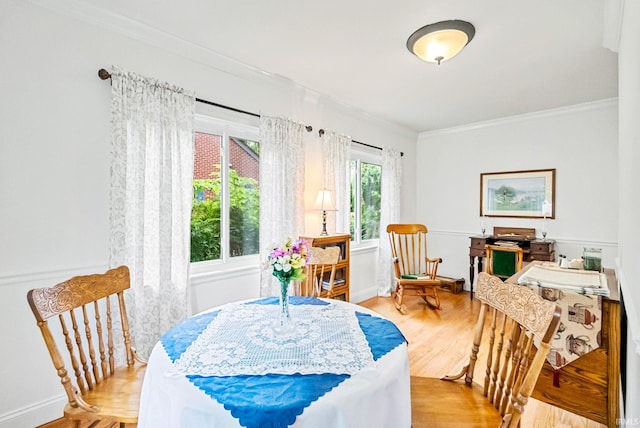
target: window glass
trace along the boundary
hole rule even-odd
[[[221,258],[221,223],[220,164],[221,142],[222,136],[204,133],[196,132],[195,137],[194,158],[193,203],[191,219],[191,262],[210,260],[217,260]]]
[[[259,189],[258,185],[259,175],[259,142],[230,137],[229,142],[229,237],[230,249],[229,256],[234,257],[255,254],[259,254]]]
[[[191,262],[215,261],[224,263],[234,258],[259,255],[259,153],[260,145],[256,138],[257,131],[249,132],[240,127],[236,130],[228,123],[207,118],[196,122],[194,152],[193,206],[191,220]]]
[[[361,179],[362,187],[361,196],[362,200],[361,211],[361,236],[363,240],[379,238],[380,208],[381,184],[381,166],[364,162],[361,163]]]
[[[358,242],[379,238],[380,206],[381,178],[381,165],[364,161],[354,155],[350,163],[350,198],[351,202],[350,231],[353,241]]]

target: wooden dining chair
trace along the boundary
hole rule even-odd
[[[54,366],[66,393],[68,401],[64,409],[64,418],[76,421],[76,426],[82,421],[99,421],[103,423],[120,423],[121,427],[137,423],[138,415],[139,396],[147,363],[138,356],[131,342],[123,292],[130,287],[130,274],[125,265],[100,274],[74,277],[53,287],[33,289],[27,293],[27,299],[35,317]],[[60,323],[48,324],[51,318],[57,318]],[[120,328],[114,328],[118,316]],[[60,351],[66,349],[66,354]]]
[[[503,282],[498,277],[482,272],[478,276],[476,295],[481,304],[468,363],[461,372],[453,376],[446,376],[440,379],[411,377],[411,385],[413,426],[442,427],[446,426],[505,427],[517,427],[528,400],[534,388],[550,348],[550,344],[559,326],[561,313],[560,306],[542,298],[533,290],[527,287]],[[484,362],[479,374],[484,376],[482,386],[473,380],[477,361]],[[464,382],[455,382],[464,376]]]
[[[389,224],[386,229],[389,237],[394,270],[395,284],[393,295],[395,308],[403,314],[408,313],[403,301],[405,295],[418,295],[428,304],[437,309],[441,308],[440,301],[438,295],[438,288],[442,285],[441,280],[437,279],[438,264],[442,262],[442,258],[428,258],[427,253],[427,226],[420,224]]]
[[[345,301],[349,301],[349,288],[344,279],[336,279],[336,266],[340,257],[340,248],[336,246],[323,248],[321,247],[310,247],[310,260],[306,267],[307,278],[301,282],[301,295],[306,296],[333,298],[344,295]]]
[[[520,247],[511,247],[485,244],[486,265],[485,272],[491,275],[495,275],[502,279],[507,279],[523,268],[523,249]]]

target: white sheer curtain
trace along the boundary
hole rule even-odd
[[[134,346],[146,358],[162,333],[190,314],[188,293],[189,246],[193,167],[193,124],[195,101],[194,95],[180,88],[132,73],[113,69],[112,74],[112,143],[110,205],[110,266],[127,265],[131,273],[131,290],[125,294]]]
[[[379,296],[388,296],[391,294],[393,283],[392,259],[390,246],[386,230],[388,224],[399,222],[402,167],[401,169],[401,152],[392,149],[384,148],[382,152],[381,198],[380,227],[379,252],[377,283],[378,293]]]
[[[287,237],[296,238],[304,233],[304,192],[305,170],[305,152],[303,142],[304,125],[284,118],[262,116],[260,127],[260,226],[261,260],[266,263],[268,253],[274,244],[281,244]],[[278,283],[267,268],[261,271],[261,296],[275,295]]]
[[[323,187],[332,190],[337,211],[334,216],[327,221],[330,233],[349,233],[350,227],[350,184],[348,176],[351,144],[351,138],[331,131],[326,131],[322,138],[323,168]]]

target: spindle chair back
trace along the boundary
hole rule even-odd
[[[144,375],[146,362],[138,356],[132,345],[123,292],[130,287],[130,276],[127,266],[120,266],[105,273],[74,277],[53,287],[34,289],[28,292],[27,299],[35,317],[54,366],[64,388],[68,401],[64,410],[64,415],[67,419],[118,422],[122,424],[137,423],[139,395]],[[59,329],[54,328],[49,322],[58,319]]]
[[[423,417],[432,422],[430,426],[446,426],[466,423],[468,418],[477,426],[497,426],[497,419],[501,427],[517,427],[542,368],[560,322],[561,308],[553,302],[543,299],[533,290],[527,287],[503,282],[500,278],[481,272],[478,278],[476,298],[481,302],[468,364],[456,375],[446,376],[441,379],[412,378],[412,398],[425,405],[418,406],[423,415],[414,415],[419,419]],[[484,377],[480,385],[473,380],[481,349],[485,365],[477,372]],[[461,413],[455,420],[452,414],[452,408]],[[452,382],[464,377],[464,384]],[[479,395],[485,400],[478,400]]]

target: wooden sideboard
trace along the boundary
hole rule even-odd
[[[493,234],[484,236],[470,236],[469,259],[470,298],[473,299],[473,287],[476,270],[476,259],[477,261],[477,272],[483,272],[483,259],[485,256],[485,244],[495,245],[503,240],[523,248],[523,257],[525,262],[540,261],[555,261],[555,251],[554,247],[555,241],[551,240],[537,240],[535,236],[535,229],[529,228],[520,228],[494,227]]]
[[[620,306],[618,289],[614,271],[610,269],[603,269],[607,277],[610,296],[602,298],[602,319],[601,346],[558,370],[554,370],[547,361],[544,366],[532,395],[534,398],[611,427],[618,427],[620,402]],[[507,280],[514,283],[527,269],[527,267]]]
[[[340,258],[336,266],[335,280],[344,280],[346,285],[346,294],[337,296],[341,300],[350,301],[350,277],[349,273],[350,265],[350,234],[334,234],[330,235],[310,237],[301,236],[300,239],[304,239],[308,244],[310,246],[320,247],[324,248],[336,246],[340,248]]]

